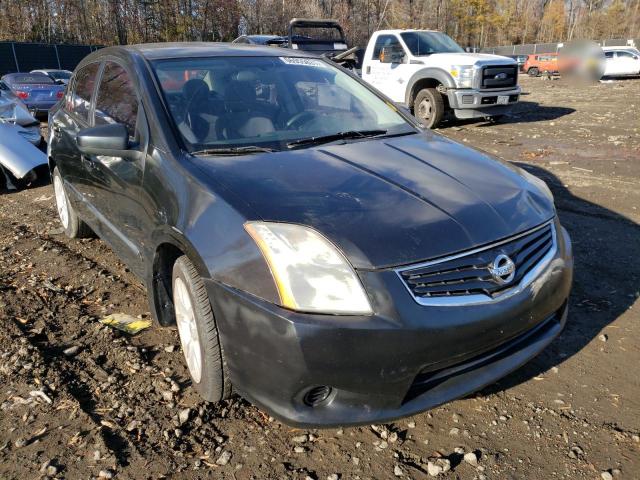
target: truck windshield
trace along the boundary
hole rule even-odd
[[[381,99],[361,83],[323,59],[284,57],[222,57],[173,59],[154,61],[153,66],[170,113],[189,151],[248,152],[302,148],[314,145],[314,141],[322,138],[325,143],[335,135],[335,141],[362,141],[366,138],[415,133],[415,128],[400,115],[394,106]]]
[[[413,56],[423,56],[438,53],[460,53],[465,51],[458,44],[447,35],[441,32],[421,31],[414,31],[410,32],[405,32],[400,34]]]

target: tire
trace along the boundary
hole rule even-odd
[[[445,112],[444,100],[441,94],[434,88],[426,88],[419,91],[415,98],[413,106],[414,114],[426,128],[436,128],[441,122]]]
[[[185,256],[181,256],[176,261],[173,268],[172,281],[172,293],[175,315],[182,348],[190,375],[195,388],[203,399],[210,402],[216,402],[229,398],[231,394],[231,383],[228,377],[223,351],[208,295],[203,282],[191,261]]]
[[[69,200],[64,187],[64,183],[61,174],[56,166],[53,172],[52,178],[59,220],[64,230],[67,237],[72,238],[84,238],[94,236],[90,227],[78,217]]]
[[[539,69],[536,67],[532,67],[530,68],[529,68],[528,72],[527,72],[529,76],[535,77],[539,75]]]

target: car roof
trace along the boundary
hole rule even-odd
[[[156,43],[109,47],[94,52],[100,56],[123,51],[139,54],[149,60],[153,60],[198,57],[227,57],[240,56],[281,57],[285,56],[294,57],[315,57],[315,55],[298,50],[276,48],[261,45],[214,42],[171,42],[167,43]]]
[[[264,41],[271,40],[275,38],[282,38],[281,36],[275,35],[246,35],[243,37],[253,40],[260,41]]]
[[[423,32],[440,33],[444,33],[438,30],[422,29],[388,29],[386,30],[380,30],[376,33],[381,34],[396,34],[408,32]]]

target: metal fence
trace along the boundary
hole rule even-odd
[[[55,44],[10,42],[0,42],[0,75],[13,72],[27,72],[36,69],[60,69],[73,70],[76,66],[85,56],[102,47],[93,45],[77,45]]]
[[[561,43],[549,43],[527,44],[492,47],[485,47],[480,50],[481,53],[488,53],[500,55],[524,55],[540,53],[556,53],[565,44]],[[595,42],[602,46],[623,46],[640,47],[640,39],[607,39],[605,40],[598,40]]]

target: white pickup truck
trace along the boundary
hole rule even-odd
[[[518,66],[515,60],[506,57],[484,54],[467,53],[454,41],[443,32],[420,30],[383,30],[373,33],[366,49],[362,65],[362,78],[396,103],[406,107],[428,128],[434,128],[439,124],[447,110],[452,110],[458,119],[479,118],[497,118],[506,113],[519,99],[521,90],[517,83],[518,77]]]

